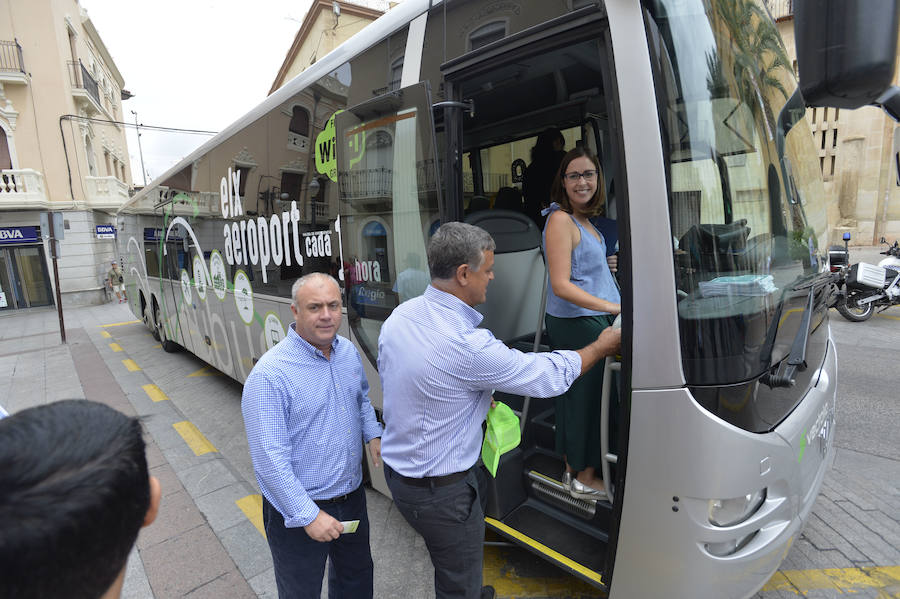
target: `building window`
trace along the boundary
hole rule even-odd
[[[304,108],[300,106],[294,106],[292,110],[292,117],[289,125],[288,142],[288,148],[297,151],[307,151],[309,142],[309,127],[310,119],[309,112]]]
[[[288,194],[284,201],[300,201],[301,187],[303,179],[303,174],[294,172],[284,171],[281,176],[281,183],[280,190],[281,194]]]
[[[507,25],[505,21],[493,21],[482,26],[476,29],[469,34],[469,50],[475,50],[494,42],[504,38],[507,31]]]
[[[3,127],[0,127],[0,170],[12,169],[11,153],[6,133]]]
[[[401,57],[392,62],[390,68],[390,75],[389,88],[391,91],[399,89],[401,84],[402,71],[405,58]]]
[[[245,192],[247,181],[251,167],[250,166],[234,165],[234,171],[240,173],[240,180],[238,193],[243,199],[245,196]]]
[[[305,136],[309,136],[309,114],[307,110],[299,106],[294,106],[292,112],[292,116],[289,127],[289,131]]]
[[[838,129],[839,109],[818,107],[810,109],[807,113],[810,119],[815,145],[819,154],[820,166],[824,181],[832,180],[836,171],[836,159],[838,140]]]
[[[96,158],[95,158],[93,146],[91,138],[86,135],[85,140],[86,157],[90,176],[97,176]]]

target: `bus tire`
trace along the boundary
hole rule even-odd
[[[157,333],[153,336],[159,340],[163,350],[168,353],[174,353],[181,350],[182,346],[175,342],[168,339],[166,335],[165,327],[161,324],[160,312],[158,304],[154,301],[154,321],[156,332]]]
[[[160,337],[154,322],[152,313],[144,295],[141,291],[139,298],[141,310],[142,320],[146,327],[150,330],[151,334],[156,341],[160,341]]]

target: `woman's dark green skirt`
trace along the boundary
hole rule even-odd
[[[577,379],[565,394],[555,399],[556,451],[565,455],[567,463],[578,473],[588,467],[600,468],[602,460],[600,440],[601,433],[600,414],[604,361],[600,360],[590,371]],[[606,315],[561,318],[545,314],[545,321],[551,349],[580,349],[596,340],[599,334],[613,322],[614,316]]]

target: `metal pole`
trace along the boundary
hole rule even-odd
[[[140,139],[141,135],[138,122],[137,115],[136,111],[132,110],[130,111],[134,116],[135,120],[135,124],[137,132],[137,138],[139,149],[143,181],[145,188],[147,184],[146,175],[146,171],[144,167],[144,163],[142,153],[141,143]]]
[[[61,341],[62,345],[67,343],[65,330],[58,272],[56,244],[55,232],[53,220],[53,213],[48,212],[48,224],[50,235],[50,247],[53,269],[56,301],[59,319]]]

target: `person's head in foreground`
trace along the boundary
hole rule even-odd
[[[105,405],[85,400],[66,400],[23,410],[0,421],[0,598],[28,599],[33,598],[100,599],[120,597],[127,558],[141,527],[152,523],[160,501],[160,483],[149,475],[140,422]]]

